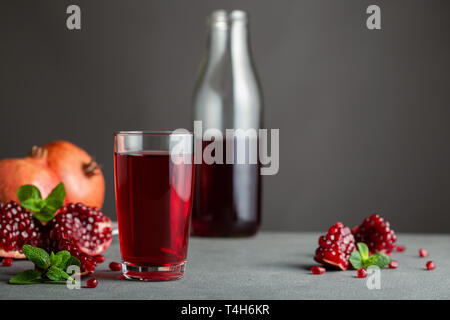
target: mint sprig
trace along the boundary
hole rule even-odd
[[[65,283],[67,279],[71,279],[72,283],[76,281],[66,271],[70,265],[75,265],[80,266],[81,264],[77,257],[71,256],[69,252],[64,250],[56,253],[52,252],[50,255],[44,250],[40,248],[27,245],[23,245],[23,251],[28,260],[34,263],[39,269],[26,270],[16,275],[9,280],[9,284],[24,284],[49,283]]]
[[[33,185],[24,185],[20,187],[17,192],[17,196],[20,202],[21,206],[31,211],[34,217],[44,224],[53,219],[55,212],[62,207],[64,203],[64,199],[66,194],[64,184],[61,182],[53,189],[46,199],[42,199],[42,196],[38,188]]]
[[[353,267],[357,270],[361,268],[367,269],[371,266],[377,266],[382,269],[389,265],[391,261],[390,257],[385,254],[378,252],[372,255],[371,256],[368,247],[365,243],[359,242],[357,244],[357,248],[352,253],[349,260]]]
[[[51,280],[57,282],[64,281],[70,278],[70,277],[65,271],[60,268],[55,266],[52,266],[46,271],[45,276]],[[75,283],[75,280],[72,281]]]

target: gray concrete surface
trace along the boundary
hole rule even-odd
[[[247,239],[225,239],[191,238],[187,270],[184,279],[170,282],[144,283],[131,281],[119,280],[119,273],[108,271],[108,262],[120,260],[120,254],[117,238],[105,255],[107,260],[97,269],[96,276],[100,282],[96,289],[68,290],[64,285],[48,285],[44,284],[23,286],[8,285],[7,281],[12,275],[32,266],[28,261],[15,262],[11,268],[0,267],[0,299],[201,299],[450,299],[450,249],[450,235],[399,234],[399,244],[405,245],[407,249],[404,253],[395,253],[392,257],[400,262],[398,270],[381,270],[381,290],[369,290],[366,286],[366,280],[355,278],[355,271],[330,271],[318,276],[310,274],[309,268],[314,264],[313,257],[318,233],[274,233],[264,232],[253,238]],[[431,253],[429,259],[434,261],[437,267],[432,271],[425,271],[426,259],[418,257],[418,249],[424,247]]]

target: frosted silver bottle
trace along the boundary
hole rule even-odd
[[[193,120],[201,120],[203,132],[212,128],[220,130],[223,135],[223,158],[226,163],[225,129],[259,129],[262,125],[262,109],[263,105],[261,89],[251,54],[250,45],[248,16],[246,12],[218,10],[212,13],[208,20],[208,31],[207,50],[200,68],[193,99]],[[259,172],[259,164],[208,164],[204,163],[195,165],[195,187],[192,224],[194,234],[201,236],[252,236],[258,231],[261,221],[261,178]],[[202,140],[202,147],[204,148],[211,142]]]

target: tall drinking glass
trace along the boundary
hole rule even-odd
[[[123,275],[127,279],[150,281],[157,281],[178,279],[183,276],[186,263],[190,226],[193,192],[193,134],[186,131],[178,132],[119,131],[115,135],[114,151],[115,169],[115,185],[120,247],[123,261]]]

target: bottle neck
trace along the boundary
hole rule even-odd
[[[246,14],[240,11],[234,11],[229,14],[219,11],[212,15],[209,22],[208,47],[208,52],[210,63],[215,63],[220,60],[228,58],[237,63],[250,61],[250,54],[248,24]]]

